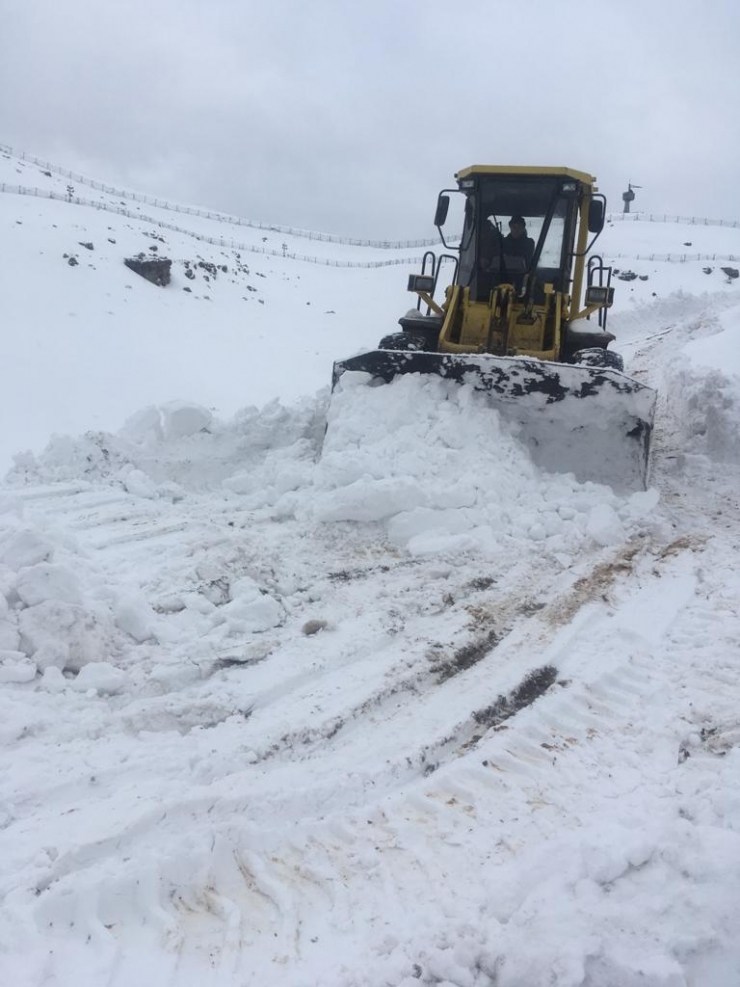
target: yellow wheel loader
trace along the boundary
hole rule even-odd
[[[456,173],[458,188],[439,192],[435,220],[446,254],[425,254],[421,273],[409,276],[408,290],[417,294],[417,306],[398,321],[402,330],[382,338],[377,349],[333,364],[333,387],[339,386],[346,371],[364,371],[380,382],[405,373],[433,374],[486,391],[494,407],[513,422],[538,466],[556,472],[574,472],[579,479],[607,483],[620,490],[643,488],[647,483],[650,442],[656,397],[655,392],[624,374],[622,358],[608,347],[615,337],[606,330],[606,314],[613,301],[611,270],[591,249],[604,226],[606,201],[589,174],[567,168],[475,165]],[[452,193],[461,196],[462,232],[454,247],[443,232]],[[452,270],[454,275],[439,301],[435,299],[441,272]]]

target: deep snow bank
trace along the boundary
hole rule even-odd
[[[30,484],[70,484],[82,491],[107,485],[142,511],[165,511],[176,503],[184,519],[203,493],[222,505],[267,520],[295,519],[321,555],[322,529],[337,525],[369,531],[379,544],[412,557],[476,557],[486,559],[534,552],[565,568],[584,550],[618,544],[662,524],[656,490],[619,497],[608,487],[537,469],[517,435],[476,390],[438,379],[402,376],[382,387],[368,386],[366,375],[348,375],[330,402],[327,390],[289,406],[274,401],[262,408],[245,408],[229,422],[218,421],[205,407],[179,402],[147,407],[129,419],[118,433],[91,432],[79,437],[55,436],[41,456],[20,456],[7,481],[19,493]],[[23,683],[41,673],[46,688],[64,688],[63,674],[77,677],[88,664],[102,663],[89,687],[113,692],[130,684],[108,670],[127,669],[126,656],[139,641],[157,638],[157,616],[137,585],[121,585],[115,572],[98,573],[68,530],[28,519],[19,500],[9,497],[0,516],[0,648],[4,681]],[[687,454],[725,463],[740,463],[740,384],[732,347],[740,322],[736,308],[713,320],[694,313],[661,366],[660,455],[680,465]],[[190,622],[183,621],[183,636],[198,634],[208,641],[227,636],[234,622],[250,633],[261,633],[282,619],[280,593],[252,581],[236,589],[219,614],[197,594],[178,597]]]
[[[296,519],[320,556],[323,529],[337,523],[374,530],[374,538],[392,551],[421,556],[492,558],[534,552],[565,568],[584,549],[618,544],[658,523],[655,490],[620,498],[607,487],[537,470],[513,432],[471,387],[404,375],[385,387],[352,386],[334,395],[325,440],[322,427],[326,395],[287,408],[275,402],[260,410],[246,409],[227,424],[216,422],[206,409],[180,403],[142,410],[116,435],[92,433],[76,439],[56,437],[41,457],[26,456],[9,477],[20,495],[31,484],[60,484],[73,496],[109,486],[118,504],[113,513],[141,512],[141,524],[168,523],[168,504],[176,505],[178,525],[203,515],[206,502],[266,520]],[[40,672],[48,689],[64,688],[63,673],[80,675],[91,662],[106,665],[82,675],[79,686],[117,693],[129,685],[114,669],[128,666],[127,654],[140,642],[162,638],[154,601],[145,597],[136,583],[122,583],[116,570],[100,572],[66,529],[27,521],[20,499],[7,497],[0,520],[0,660],[6,681],[29,682]],[[284,616],[280,596],[251,577],[235,581],[217,604],[196,593],[179,595],[183,645],[194,636],[213,643],[235,628],[257,634],[277,625]],[[129,673],[140,674],[134,662]]]
[[[578,482],[571,473],[553,474],[537,469],[517,434],[473,387],[407,374],[382,387],[368,386],[368,375],[348,375],[343,388],[332,396],[324,435],[327,394],[286,407],[275,401],[261,409],[246,408],[227,424],[215,421],[207,410],[178,403],[144,409],[127,422],[119,434],[89,433],[79,438],[55,437],[40,457],[24,456],[9,477],[13,483],[69,481],[79,477],[108,480],[143,498],[182,499],[188,490],[213,489],[240,498],[241,506],[314,522],[382,523],[392,545],[416,554],[467,550],[488,554],[498,554],[506,539],[526,539],[553,553],[567,553],[586,538],[603,545],[624,540],[658,502],[655,491],[619,497],[606,485]]]
[[[680,353],[667,360],[663,368],[666,419],[675,427],[675,443],[679,452],[703,454],[718,462],[740,464],[740,307],[734,306],[717,313],[713,321],[711,334],[688,342]]]

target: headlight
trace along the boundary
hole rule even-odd
[[[409,277],[407,289],[409,291],[431,293],[434,291],[435,282],[433,277],[422,275],[410,275]]]
[[[591,305],[610,306],[613,301],[613,297],[614,289],[610,287],[590,286],[586,289],[585,300],[586,305]]]

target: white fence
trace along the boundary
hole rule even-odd
[[[322,258],[248,244],[229,238],[211,237],[126,208],[109,203],[27,186],[0,183],[0,193],[34,196],[92,208],[148,223],[191,237],[199,241],[243,252],[289,259],[310,263],[341,268],[377,268],[393,266],[419,266],[422,261],[420,255],[379,261],[350,261]],[[740,256],[732,254],[671,253],[663,254],[610,254],[609,258],[643,261],[656,261],[684,263],[693,261],[730,262],[740,262]],[[608,218],[613,221],[681,222],[691,225],[737,227],[740,223],[731,221],[635,214],[615,214]],[[326,236],[331,242],[358,244],[362,241],[342,240]],[[205,215],[193,210],[188,210],[193,215]],[[322,235],[314,234],[313,239],[322,239]],[[243,221],[242,225],[255,225]],[[269,227],[276,230],[281,228]]]
[[[398,241],[348,238],[332,234],[310,231],[284,226],[264,223],[213,211],[208,211],[172,203],[166,200],[109,186],[40,159],[21,151],[17,151],[6,145],[0,144],[0,151],[37,166],[41,169],[121,199],[144,203],[154,207],[216,221],[220,221],[233,225],[239,225],[261,230],[321,241],[383,249],[403,249],[425,247],[430,247],[440,244],[439,238]]]
[[[0,143],[0,153],[4,153],[33,164],[46,171],[125,200],[145,203],[163,209],[216,221],[222,221],[232,225],[240,225],[265,231],[322,241],[358,246],[366,246],[384,249],[400,249],[433,246],[440,244],[439,238],[398,241],[349,238],[331,234],[272,224],[268,224],[214,211],[208,211],[172,203],[166,200],[109,186],[40,159],[23,151],[15,150],[8,145]],[[671,222],[690,225],[740,227],[740,221],[654,214],[648,214],[637,211],[629,213],[610,213],[607,217],[610,222],[625,221]]]
[[[611,222],[622,221],[628,222],[633,221],[660,222],[667,222],[698,226],[715,226],[733,228],[740,228],[740,220],[719,220],[696,217],[689,217],[642,213],[638,211],[633,213],[616,213],[607,215],[607,221]]]
[[[611,260],[616,259],[620,259],[644,261],[659,261],[683,263],[695,261],[710,261],[717,262],[721,261],[740,262],[740,255],[726,254],[702,254],[698,253],[694,254],[642,254],[604,253]]]
[[[423,259],[419,256],[407,257],[378,261],[348,261],[314,257],[247,244],[228,238],[212,237],[192,231],[150,216],[102,201],[91,200],[72,195],[65,195],[56,192],[30,187],[0,183],[0,193],[18,194],[50,199],[120,215],[176,232],[213,245],[232,249],[237,251],[284,258],[322,265],[343,268],[377,268],[404,265],[420,265]]]

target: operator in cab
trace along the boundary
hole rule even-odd
[[[535,251],[535,244],[533,239],[527,235],[525,219],[520,215],[513,215],[509,223],[510,232],[503,240],[503,254],[508,257],[520,257],[524,259],[525,264],[528,269]]]

